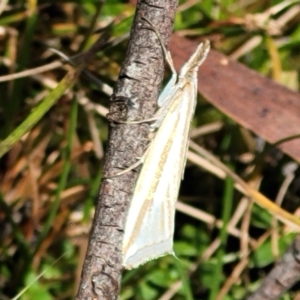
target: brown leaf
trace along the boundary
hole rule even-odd
[[[200,68],[199,74],[198,91],[210,102],[224,113],[243,126],[249,129],[267,141],[272,144],[284,138],[300,133],[300,95],[259,74],[243,65],[230,59],[226,56],[216,51],[211,50],[206,60]],[[198,42],[188,40],[173,34],[170,46],[175,65],[177,69],[188,59],[196,47]],[[296,139],[282,143],[279,147],[282,151],[300,162],[300,139]]]

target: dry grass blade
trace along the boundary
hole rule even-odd
[[[63,65],[62,62],[58,61],[56,61],[49,64],[39,67],[32,69],[31,69],[17,73],[4,76],[0,76],[0,82],[10,81],[13,80],[17,79],[34,75],[52,70],[60,67]]]
[[[268,211],[274,213],[274,215],[284,223],[290,226],[294,229],[300,230],[300,219],[284,210],[263,195],[259,192],[251,187],[245,182],[236,174],[223,164],[215,157],[203,148],[192,142],[191,141],[190,147],[198,153],[209,161],[217,166],[225,172],[227,176],[231,177],[234,181],[240,185],[245,192],[247,196],[251,197],[256,203],[264,208]]]

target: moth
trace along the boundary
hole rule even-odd
[[[173,240],[175,216],[175,206],[185,165],[188,145],[190,124],[194,113],[197,99],[197,75],[198,69],[207,56],[210,48],[209,42],[205,41],[199,45],[194,53],[181,69],[178,76],[176,72],[170,55],[161,42],[165,57],[173,73],[169,82],[157,100],[159,109],[151,126],[156,131],[155,135],[142,159],[143,165],[134,189],[133,195],[127,215],[122,246],[123,266],[128,269],[134,268],[150,260],[169,254],[173,254]],[[146,20],[152,26],[150,22]]]

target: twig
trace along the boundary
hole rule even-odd
[[[284,255],[280,261],[272,270],[265,279],[257,291],[247,298],[247,300],[258,300],[262,299],[267,300],[274,300],[279,299],[281,295],[293,285],[299,279],[300,269],[300,236],[298,235],[297,237]]]
[[[160,44],[156,35],[142,19],[144,17],[151,21],[160,31],[163,41],[167,44],[170,37],[177,1],[171,0],[158,2],[163,6],[158,6],[157,0],[139,1],[132,29],[125,61],[120,72],[119,78],[115,85],[113,94],[111,98],[110,115],[115,121],[125,118],[133,120],[148,118],[153,115],[160,87],[163,77],[163,55]],[[123,269],[122,264],[121,245],[126,212],[137,175],[135,170],[110,179],[106,179],[101,183],[99,199],[97,204],[88,247],[81,278],[81,282],[76,299],[117,299],[120,288],[121,273]],[[141,156],[146,145],[149,128],[147,123],[141,124],[116,124],[111,127],[109,143],[104,168],[104,175],[113,174],[130,165]]]

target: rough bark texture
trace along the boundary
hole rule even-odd
[[[247,300],[274,300],[279,299],[281,295],[299,280],[300,268],[300,236],[298,235],[294,242],[289,248],[280,261],[272,270],[267,276],[257,291],[247,298]]]
[[[111,99],[110,118],[116,120],[124,119],[131,120],[141,120],[151,117],[155,111],[157,99],[164,72],[163,55],[161,47],[156,35],[142,18],[148,19],[159,31],[165,44],[167,44],[171,34],[177,1],[171,0],[145,0],[139,2],[137,8],[125,61],[123,65]],[[137,171],[130,171],[121,176],[103,180],[101,185],[88,247],[81,277],[81,281],[76,299],[117,299],[119,295],[122,270],[121,246],[123,234],[123,229],[127,208],[130,200],[137,175]],[[109,144],[104,169],[104,176],[114,174],[131,165],[142,155],[147,144],[149,125],[145,123],[133,125],[113,123],[110,129]]]

